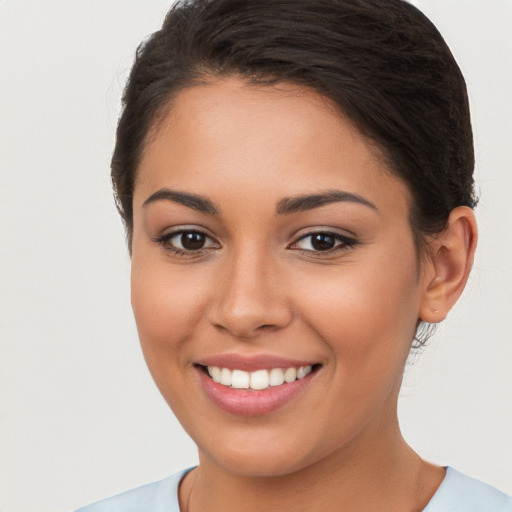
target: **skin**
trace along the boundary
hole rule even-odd
[[[135,186],[132,258],[132,302],[144,355],[158,388],[198,447],[200,466],[185,477],[179,492],[183,512],[240,510],[280,510],[289,505],[293,510],[422,511],[442,481],[445,470],[422,461],[404,442],[397,421],[397,402],[404,366],[419,320],[440,322],[464,289],[477,239],[473,213],[467,208],[455,209],[447,231],[430,241],[428,254],[418,255],[409,221],[410,195],[405,183],[389,172],[378,152],[326,99],[309,90],[290,85],[254,86],[234,77],[186,89],[175,98],[171,109],[149,135]],[[229,353],[248,355],[262,354],[314,361],[321,365],[302,392],[276,411],[253,417],[228,414],[212,403],[203,391],[194,362],[203,357]],[[335,190],[353,193],[373,206],[354,201],[338,201],[286,214],[276,214],[276,207],[283,199]],[[178,228],[200,231],[207,235],[205,246],[180,256],[171,249],[179,247],[180,235],[161,243],[156,240]],[[202,212],[168,198],[146,201],[163,189],[208,197],[219,213]],[[307,233],[331,232],[356,242],[336,241],[335,250],[315,252]]]

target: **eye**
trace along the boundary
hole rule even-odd
[[[321,232],[309,233],[299,238],[290,248],[306,251],[315,252],[333,252],[351,247],[357,242],[355,240],[337,233],[327,232]]]
[[[193,253],[199,253],[207,249],[219,247],[218,243],[213,240],[203,232],[194,230],[180,230],[167,233],[156,239],[154,241],[158,243],[166,250],[168,250],[180,255],[187,255]]]

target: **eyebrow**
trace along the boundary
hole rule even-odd
[[[348,192],[336,190],[331,190],[323,193],[285,198],[281,199],[277,204],[276,213],[280,215],[285,215],[309,210],[323,206],[327,204],[339,202],[349,202],[361,204],[378,212],[377,206],[360,195]]]
[[[202,213],[206,213],[215,215],[219,215],[219,210],[211,200],[203,196],[182,192],[176,191],[166,188],[162,188],[151,195],[143,202],[143,207],[158,201],[171,201],[188,207]]]
[[[357,194],[336,190],[331,190],[326,192],[315,194],[309,194],[293,197],[287,197],[282,199],[277,203],[276,210],[276,214],[280,215],[284,215],[311,210],[331,203],[342,202],[350,202],[357,203],[377,211],[379,210],[373,203]],[[203,196],[178,191],[174,191],[168,188],[162,188],[151,195],[144,201],[143,207],[158,201],[171,201],[188,207],[202,213],[206,213],[214,215],[218,215],[220,210],[211,200]]]

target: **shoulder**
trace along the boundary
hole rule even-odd
[[[164,479],[135,488],[84,507],[75,512],[179,512],[178,491],[178,487],[180,482],[183,477],[189,470],[185,470]]]
[[[467,476],[448,466],[445,478],[441,485],[423,512],[512,512],[512,497],[508,496],[500,491],[482,482]]]

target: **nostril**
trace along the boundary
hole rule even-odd
[[[267,330],[275,328],[277,326],[270,324],[264,324],[260,326],[256,329],[263,330]]]
[[[239,287],[230,293],[219,293],[218,299],[214,301],[208,313],[208,322],[221,331],[240,338],[250,338],[264,333],[283,328],[290,324],[293,316],[288,302],[284,297],[268,296],[252,287],[250,291],[243,287]]]

